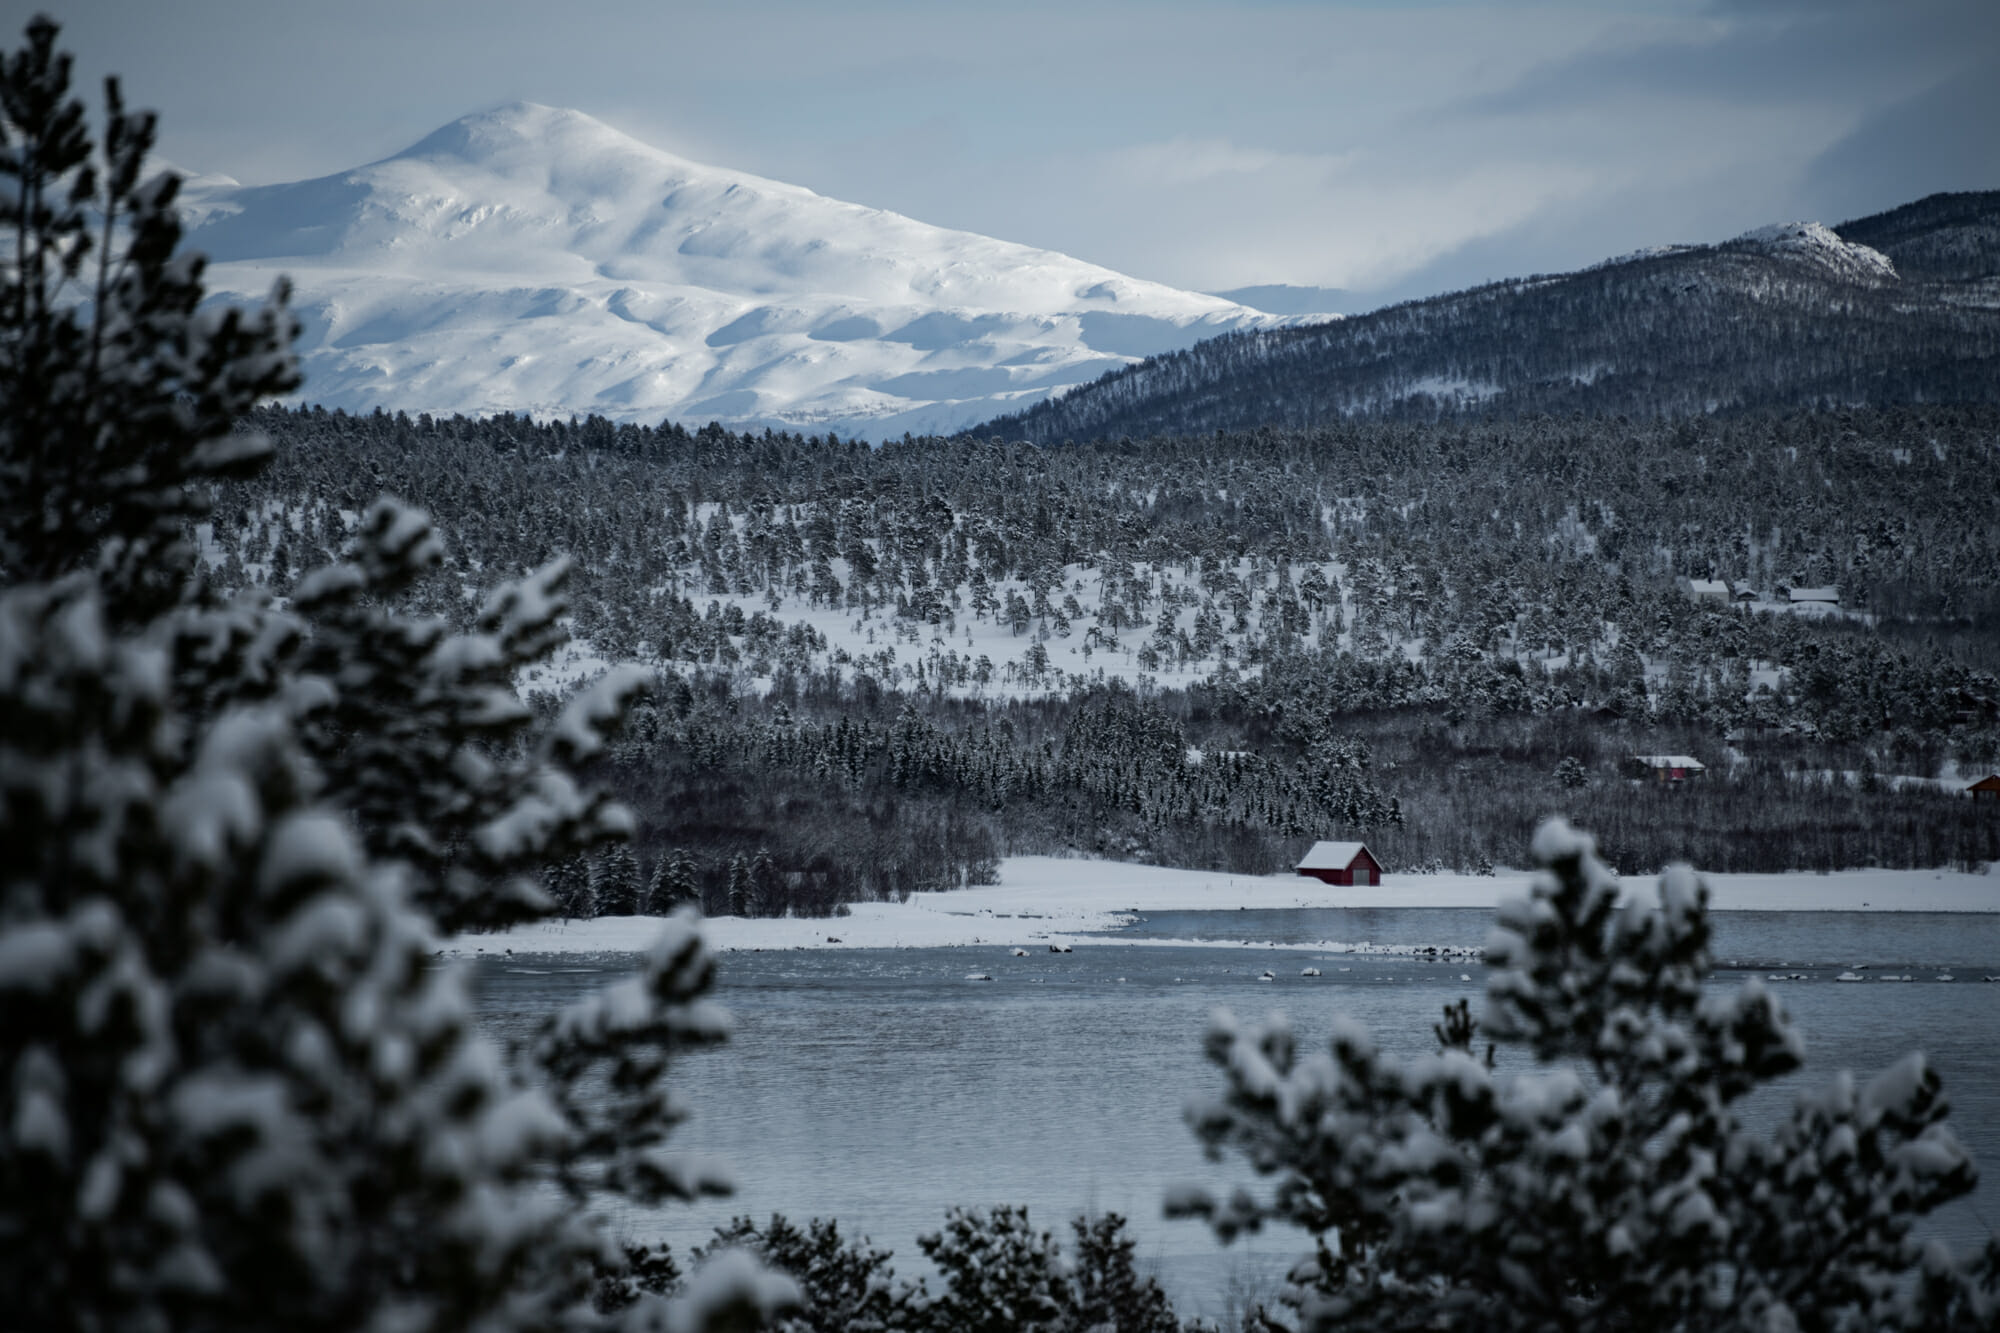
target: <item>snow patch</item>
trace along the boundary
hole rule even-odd
[[[1808,259],[1832,270],[1843,277],[1855,280],[1895,280],[1898,276],[1892,262],[1886,255],[1869,247],[1845,241],[1831,229],[1818,222],[1792,222],[1754,229],[1736,238],[1732,244],[1761,249],[1771,253]]]

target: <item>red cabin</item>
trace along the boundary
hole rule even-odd
[[[1363,843],[1321,841],[1315,843],[1296,867],[1298,876],[1315,878],[1327,884],[1343,886],[1367,886],[1381,884],[1383,869]]]

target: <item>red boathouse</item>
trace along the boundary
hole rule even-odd
[[[1362,842],[1319,841],[1315,843],[1295,869],[1299,876],[1315,878],[1327,884],[1343,886],[1367,886],[1381,884],[1383,868]]]

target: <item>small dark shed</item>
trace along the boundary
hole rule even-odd
[[[1968,785],[1967,791],[1974,800],[1989,799],[2000,801],[2000,773],[1982,778]]]
[[[1364,886],[1381,884],[1383,868],[1362,842],[1317,841],[1295,868],[1299,876],[1316,878],[1327,884],[1346,886]]]

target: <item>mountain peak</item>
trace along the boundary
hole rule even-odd
[[[394,156],[388,161],[449,159],[478,164],[506,162],[525,154],[545,155],[558,152],[623,153],[638,157],[679,161],[581,111],[526,101],[513,101],[455,119]]]
[[[306,330],[307,398],[332,406],[442,412],[593,413],[652,422],[666,415],[741,425],[831,426],[850,436],[953,429],[1044,398],[1115,368],[1225,332],[1285,322],[1226,300],[1142,281],[1056,253],[942,228],[730,169],[696,164],[646,144],[580,111],[515,101],[459,118],[392,157],[314,181],[208,193],[189,221],[191,242],[211,254],[211,289],[262,294],[277,271],[290,272]]]
[[[1867,246],[1845,240],[1834,230],[1817,221],[1800,221],[1766,226],[1742,234],[1731,243],[1760,249],[1768,253],[1800,257],[1817,262],[1847,278],[1857,280],[1894,280],[1897,276],[1895,266],[1887,256]]]

